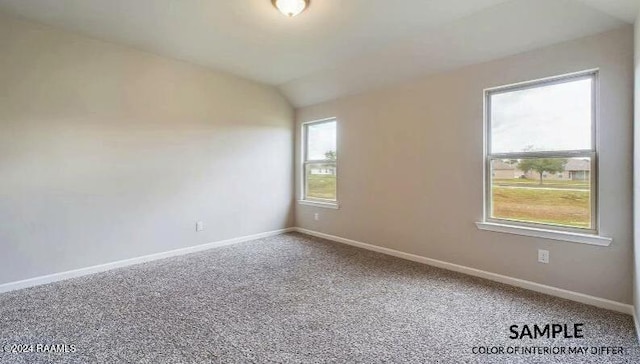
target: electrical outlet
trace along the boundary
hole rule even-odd
[[[546,264],[550,263],[549,262],[549,251],[540,249],[539,251],[538,249],[538,262]]]
[[[204,223],[202,221],[198,221],[197,223],[196,221],[196,232],[199,232],[204,230]]]
[[[319,213],[315,213],[314,215],[314,219],[315,221],[319,221],[320,220],[320,216]]]

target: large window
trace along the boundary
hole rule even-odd
[[[336,119],[332,118],[323,120],[304,123],[302,127],[303,131],[303,201],[336,205],[337,201],[337,135],[336,131],[337,123]]]
[[[597,72],[587,72],[568,76],[493,89],[486,91],[487,121],[486,160],[485,221],[586,233],[597,233],[597,208],[596,204],[597,160],[595,137],[596,93]]]

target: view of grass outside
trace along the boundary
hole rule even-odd
[[[314,174],[309,173],[307,176],[308,189],[307,192],[307,197],[317,199],[323,199],[335,201],[336,199],[336,175],[332,175]]]
[[[529,222],[550,224],[581,228],[591,228],[590,190],[588,181],[559,180],[546,181],[542,184],[537,180],[533,179],[516,178],[512,179],[494,179],[492,185],[492,218]]]

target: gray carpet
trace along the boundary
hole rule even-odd
[[[5,363],[270,363],[461,363],[607,363],[639,363],[640,357],[631,316],[621,314],[451,272],[299,234],[268,238],[0,295],[0,343],[9,350],[12,343],[73,345],[76,352],[12,354],[0,351],[0,362]],[[584,323],[584,339],[509,339],[509,325],[542,323]],[[576,354],[476,355],[471,352],[475,346],[566,347],[623,347],[624,354]]]

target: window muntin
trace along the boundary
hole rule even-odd
[[[303,200],[316,202],[333,203],[337,203],[337,122],[335,118],[325,120],[303,123],[303,153],[304,157],[303,166]]]
[[[597,233],[596,189],[597,173],[597,158],[595,144],[595,113],[597,72],[589,72],[489,90],[486,93],[487,117],[487,132],[485,208],[485,221],[590,233]]]

